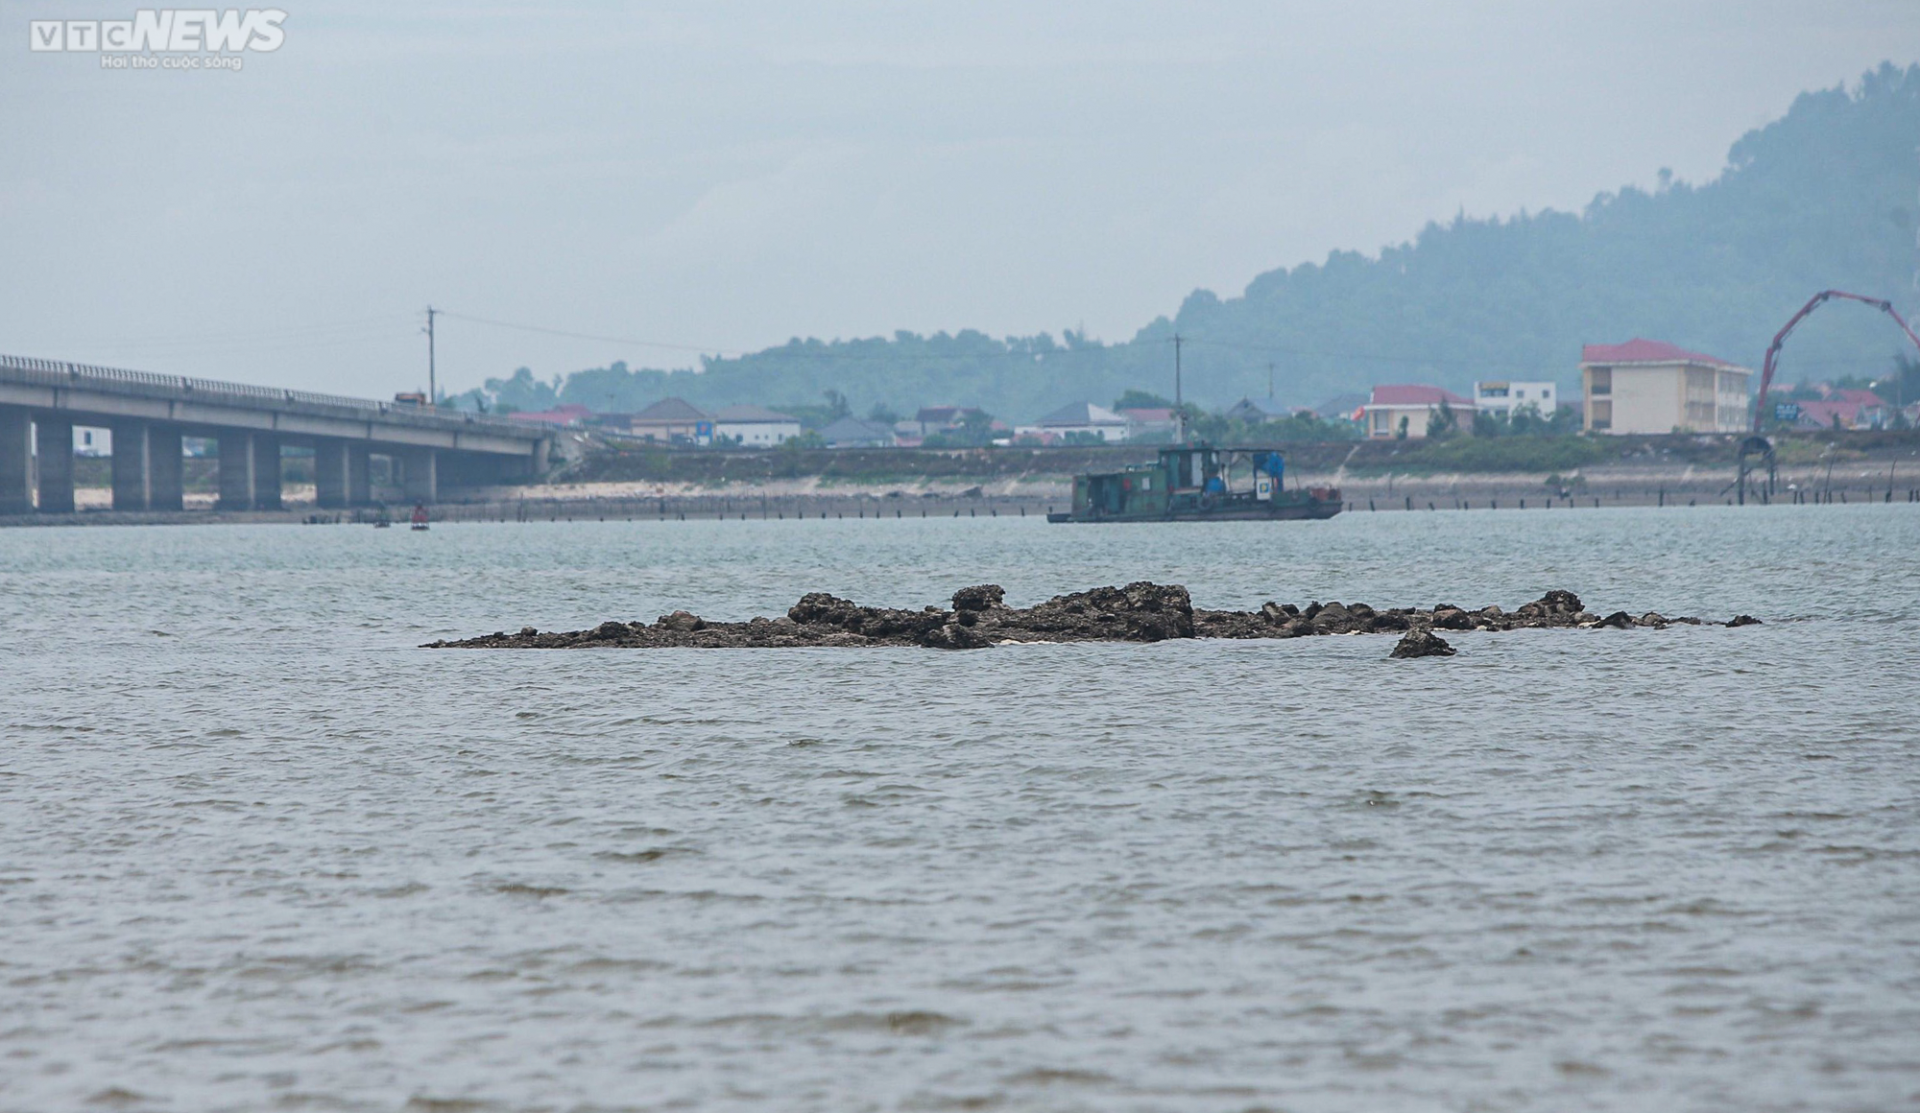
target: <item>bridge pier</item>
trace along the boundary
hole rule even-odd
[[[147,428],[148,510],[182,510],[184,489],[183,436],[179,427],[151,424]]]
[[[27,514],[33,511],[32,495],[30,482],[32,473],[32,425],[30,412],[22,407],[0,407],[0,514]]]
[[[371,503],[370,454],[366,446],[345,441],[321,440],[315,446],[316,505],[325,508],[335,508],[364,506]]]
[[[152,476],[150,466],[149,423],[144,421],[116,421],[111,425],[112,439],[111,468],[112,508],[117,511],[144,511],[151,508]]]
[[[44,513],[71,513],[75,511],[73,421],[63,417],[44,415],[36,418],[38,509]]]
[[[223,430],[218,434],[219,456],[218,479],[219,492],[218,509],[225,510],[280,509],[282,505],[279,442],[276,436],[241,430]]]
[[[114,509],[123,511],[178,510],[183,509],[183,480],[182,435],[179,428],[150,422],[124,420],[113,423],[113,449],[111,458],[112,504]],[[69,456],[71,452],[71,427],[67,431]]]
[[[429,448],[411,449],[398,458],[401,462],[404,490],[407,498],[416,502],[430,504],[437,501],[437,452]]]

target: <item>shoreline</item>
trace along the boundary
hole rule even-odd
[[[1087,453],[1071,453],[1047,460],[1047,467],[995,473],[984,456],[947,473],[767,476],[724,478],[609,478],[447,489],[431,509],[435,521],[559,521],[585,518],[678,519],[896,518],[1035,516],[1069,506],[1074,474],[1053,470],[1064,464],[1102,466]],[[1646,453],[1557,473],[1533,471],[1385,472],[1347,469],[1355,449],[1338,454],[1321,444],[1297,452],[1287,487],[1339,487],[1348,512],[1734,505],[1734,463],[1721,459],[1685,459]],[[114,511],[107,486],[80,486],[75,513],[0,515],[0,526],[268,523],[361,523],[375,520],[380,507],[320,508],[311,483],[291,480],[283,486],[284,510],[221,511],[215,508],[217,494],[203,483],[189,488],[179,511]],[[1807,452],[1778,468],[1773,502],[1920,503],[1920,437],[1901,435],[1846,459],[1809,458]],[[402,519],[412,503],[383,488],[388,515]],[[956,454],[941,453],[938,459],[955,463]]]
[[[550,522],[588,520],[759,520],[1043,517],[1072,503],[1067,483],[939,484],[852,489],[853,485],[777,484],[712,489],[636,482],[501,488],[461,492],[430,506],[433,522]],[[1538,482],[1484,475],[1384,479],[1341,483],[1344,513],[1515,510],[1584,510],[1641,507],[1686,508],[1737,504],[1726,480],[1714,476],[1650,475],[1585,476],[1585,482],[1563,493]],[[176,511],[116,511],[106,506],[82,508],[71,513],[0,516],[0,528],[133,525],[288,524],[372,524],[380,515],[380,507],[322,508],[309,501],[288,500],[283,510],[217,510],[209,496]],[[1847,483],[1794,482],[1783,472],[1773,503],[1850,505],[1920,502],[1920,487],[1888,486],[1855,476]],[[387,505],[389,520],[403,526],[409,507],[398,502]],[[1301,486],[1321,486],[1324,477],[1302,476]]]

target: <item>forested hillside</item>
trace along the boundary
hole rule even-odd
[[[1156,319],[1127,342],[1104,346],[1074,334],[997,339],[973,331],[842,341],[801,340],[740,358],[708,359],[700,372],[633,371],[622,364],[568,376],[556,396],[601,410],[635,410],[671,393],[698,403],[814,403],[828,390],[841,392],[861,413],[876,403],[904,411],[941,401],[976,406],[1018,420],[1079,399],[1106,403],[1131,386],[1171,392],[1173,334],[1182,335],[1188,397],[1211,406],[1266,392],[1272,362],[1280,400],[1305,405],[1381,382],[1431,381],[1463,392],[1476,377],[1552,378],[1572,387],[1581,344],[1650,336],[1756,367],[1773,332],[1812,293],[1830,286],[1893,299],[1903,310],[1919,308],[1920,240],[1920,65],[1901,69],[1888,63],[1853,87],[1802,94],[1784,117],[1737,140],[1719,177],[1700,186],[1665,179],[1653,193],[1634,188],[1599,195],[1579,214],[1551,212],[1430,224],[1412,242],[1386,248],[1373,258],[1354,251],[1257,276],[1237,298],[1197,289],[1171,318]],[[1852,305],[1823,311],[1797,335],[1782,370],[1788,380],[1884,371],[1899,348],[1897,332],[1879,315]],[[555,388],[524,376],[489,383],[498,402],[526,410],[555,401]]]

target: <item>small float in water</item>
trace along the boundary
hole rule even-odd
[[[1262,448],[1217,448],[1203,445],[1162,448],[1155,463],[1136,465],[1115,472],[1086,474],[1075,477],[1072,511],[1048,514],[1050,523],[1326,519],[1341,512],[1343,505],[1339,488],[1326,487],[1286,489],[1284,459],[1278,451]],[[1244,464],[1247,486],[1235,490],[1236,465]]]

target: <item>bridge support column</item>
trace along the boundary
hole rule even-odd
[[[347,505],[347,446],[344,442],[323,440],[316,443],[314,451],[314,466],[316,505],[321,508],[340,508]]]
[[[251,434],[253,463],[252,472],[254,505],[257,509],[276,510],[282,509],[282,488],[280,446],[279,439],[271,434]]]
[[[227,431],[219,434],[219,509],[226,510],[281,509],[279,441],[269,434],[240,431]]]
[[[422,503],[434,503],[437,499],[437,452],[432,449],[412,449],[403,456],[404,487],[406,498]]]
[[[117,511],[145,511],[151,507],[151,484],[149,435],[151,426],[145,421],[119,421],[112,424],[111,482],[112,486],[112,508]]]
[[[24,408],[0,407],[0,514],[24,514],[33,512],[31,485],[32,464],[31,413]]]
[[[322,441],[315,446],[315,470],[317,502],[319,506],[332,508],[362,506],[371,503],[369,452],[364,445],[343,441]]]
[[[183,510],[183,454],[182,435],[179,428],[157,425],[148,425],[147,436],[148,508],[152,510]]]
[[[366,446],[349,443],[346,448],[347,476],[347,505],[355,507],[372,505],[370,452]]]
[[[71,513],[75,510],[73,422],[65,417],[41,417],[36,420],[36,436],[38,480],[38,509],[44,513]]]

